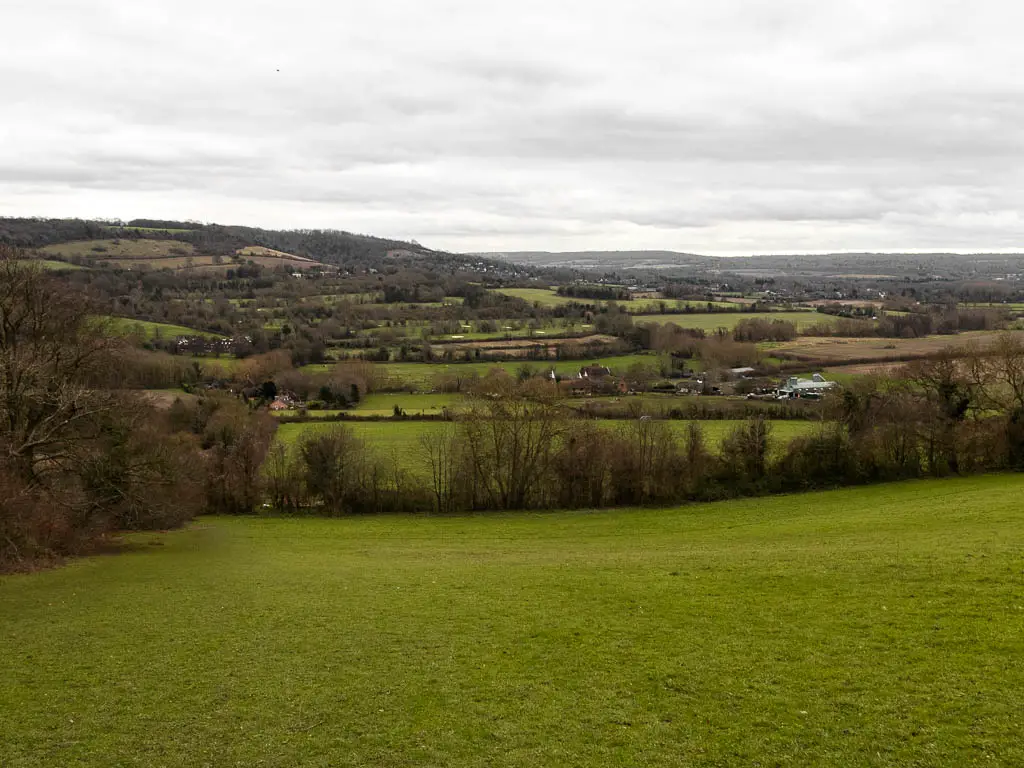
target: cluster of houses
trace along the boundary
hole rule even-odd
[[[592,396],[628,394],[634,390],[624,377],[614,375],[608,367],[600,365],[590,365],[581,368],[575,377],[558,379],[553,369],[548,376],[557,382],[562,393],[569,396]],[[684,372],[678,380],[666,380],[646,388],[650,391],[684,395],[697,394],[709,394],[718,395],[732,393],[738,381],[751,379],[756,370],[747,366],[729,370],[724,378],[731,384],[713,382],[707,374]],[[790,377],[776,386],[757,387],[748,397],[760,399],[819,399],[831,389],[837,386],[836,382],[827,380],[820,374],[816,373],[810,378]]]
[[[609,395],[624,394],[629,391],[629,387],[623,378],[614,376],[608,367],[599,365],[592,365],[581,368],[575,378],[562,379],[557,383],[563,394],[579,396],[594,395]],[[553,369],[550,374],[551,379],[556,379]]]
[[[270,403],[268,407],[271,412],[276,412],[297,409],[303,406],[303,402],[295,396],[289,393],[279,393],[277,397]]]
[[[589,365],[581,368],[575,376],[559,378],[552,369],[547,376],[556,383],[563,395],[576,397],[613,396],[629,394],[634,391],[625,378],[616,375],[605,365]],[[759,387],[746,396],[751,399],[772,400],[805,399],[816,400],[838,385],[816,373],[811,378],[789,377],[777,386]],[[684,379],[673,381],[664,381],[651,387],[648,391],[682,395],[697,394],[719,395],[732,393],[732,389],[729,384],[715,385],[703,374],[687,374]],[[288,391],[277,391],[268,406],[270,411],[275,412],[299,409],[305,406],[300,397]],[[734,385],[737,380],[748,379],[754,368],[737,368],[729,371],[727,378],[732,380]],[[259,387],[253,387],[241,392],[246,399],[266,396]]]
[[[207,337],[196,335],[194,336],[180,336],[176,338],[175,345],[180,353],[211,355],[223,354],[228,355],[235,355],[239,350],[252,346],[252,337],[247,335],[225,338]]]

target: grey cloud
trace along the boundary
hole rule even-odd
[[[446,0],[430,3],[331,4],[315,0],[295,8],[269,2],[140,0],[129,4],[99,0],[88,10],[49,0],[0,9],[5,27],[20,30],[0,52],[0,79],[9,107],[0,128],[0,209],[9,214],[75,215],[102,203],[130,208],[93,212],[110,216],[163,215],[279,226],[335,226],[469,250],[619,248],[667,248],[710,252],[1010,246],[1024,230],[1016,213],[1024,202],[1024,90],[1016,77],[1024,58],[1013,33],[1024,14],[1015,3],[875,0],[860,4],[787,0],[765,5],[731,0],[697,5],[655,0],[636,7],[604,2],[523,0],[514,7]]]

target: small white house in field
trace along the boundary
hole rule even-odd
[[[835,381],[828,381],[820,374],[816,373],[809,379],[790,377],[777,389],[777,399],[783,399],[803,397],[819,397],[837,385]]]

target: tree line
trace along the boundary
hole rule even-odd
[[[43,559],[91,551],[116,531],[174,528],[202,511],[251,511],[261,488],[258,473],[275,426],[270,417],[256,413],[230,396],[209,397],[191,413],[156,408],[145,394],[123,390],[120,382],[131,377],[132,351],[96,318],[95,305],[25,259],[15,249],[0,245],[0,569],[26,567]]]
[[[772,437],[772,422],[759,416],[744,421],[716,447],[711,445],[700,422],[689,422],[681,435],[668,421],[639,417],[612,426],[570,414],[556,403],[549,383],[534,379],[519,382],[508,376],[491,376],[490,389],[478,390],[468,411],[422,436],[415,460],[378,455],[343,424],[309,434],[293,448],[276,444],[271,450],[264,479],[268,496],[280,512],[334,515],[397,511],[438,513],[655,504],[666,505],[897,480],[1024,468],[1024,344],[1014,336],[1003,336],[994,348],[949,350],[936,358],[912,363],[896,379],[866,378],[830,399],[822,421],[810,434],[782,444]]]

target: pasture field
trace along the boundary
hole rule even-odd
[[[574,301],[586,304],[605,304],[606,300],[599,300],[583,298],[576,298],[558,295],[554,290],[530,288],[499,288],[492,291],[519,298],[531,303],[537,303],[544,307],[551,307],[560,306]],[[616,302],[630,313],[654,313],[658,312],[662,303],[669,307],[680,308],[691,306],[695,308],[706,308],[709,304],[713,306],[732,308],[737,306],[737,302],[732,302],[716,300],[712,301],[686,301],[669,299],[661,300],[645,298],[641,299],[626,300]]]
[[[451,374],[468,377],[485,375],[495,367],[515,376],[525,364],[535,372],[544,372],[554,369],[558,375],[574,375],[584,366],[595,364],[608,366],[615,374],[623,374],[630,366],[638,363],[658,368],[658,356],[650,354],[636,354],[604,357],[592,360],[548,361],[491,362],[453,363],[430,363],[396,362],[375,364],[375,368],[390,386],[399,387],[405,386],[428,391],[432,388],[438,375]],[[304,365],[303,370],[313,373],[330,371],[334,363]]]
[[[713,332],[719,328],[733,329],[744,319],[758,319],[786,321],[793,323],[798,331],[813,325],[832,325],[838,321],[835,317],[812,311],[778,311],[776,312],[739,312],[692,314],[639,315],[634,318],[634,325],[653,323],[660,324],[673,323],[682,328],[696,328]]]
[[[987,308],[1004,309],[1014,311],[1024,311],[1024,303],[1018,302],[960,302],[957,306],[967,308]]]
[[[420,456],[420,436],[444,428],[447,423],[440,421],[366,421],[325,422],[314,422],[290,423],[279,425],[276,434],[276,439],[290,446],[296,445],[305,435],[328,431],[340,424],[349,429],[380,457],[385,459],[395,457],[401,466],[412,471],[426,470]]]
[[[118,335],[126,336],[140,334],[147,339],[153,339],[159,337],[166,339],[173,339],[180,336],[200,336],[213,339],[222,338],[220,335],[179,325],[126,318],[120,317],[106,316],[101,319]]]
[[[456,409],[465,404],[466,399],[463,395],[434,393],[428,394],[398,392],[396,393],[380,393],[364,396],[355,407],[347,409],[308,410],[308,419],[327,419],[343,413],[361,417],[393,417],[394,405],[401,407],[407,416],[428,415],[441,415],[445,409]],[[276,411],[277,416],[293,417],[299,414],[297,410]]]
[[[525,339],[534,338],[542,342],[547,337],[565,334],[585,335],[593,333],[593,325],[559,319],[554,319],[532,328],[527,321],[511,321],[508,325],[503,321],[498,321],[499,330],[491,332],[474,331],[472,323],[464,323],[463,329],[457,333],[434,336],[434,340],[454,342],[467,341],[499,341],[509,339]]]
[[[499,289],[491,289],[495,292],[522,299],[532,304],[537,303],[544,307],[556,307],[576,300],[572,298],[560,296],[553,290],[544,289],[522,288],[503,288]]]
[[[454,394],[418,394],[399,393],[395,394],[373,394],[363,397],[355,408],[350,409],[350,414],[362,416],[389,416],[393,414],[394,406],[397,405],[405,411],[407,415],[438,415],[446,408],[456,408],[465,400],[462,396]]]
[[[185,531],[133,536],[128,552],[76,561],[56,570],[0,578],[0,745],[4,768],[245,766],[428,766],[517,768],[521,766],[1018,766],[1024,764],[1021,706],[1024,683],[1024,608],[1021,601],[1024,475],[992,475],[660,509],[484,515],[453,518],[389,517],[331,519],[202,518]]]
[[[186,357],[190,362],[193,361],[197,362],[206,369],[217,369],[223,372],[219,375],[229,375],[241,367],[245,360],[226,355],[224,356],[192,355]]]
[[[504,351],[510,354],[519,354],[528,360],[526,349],[537,348],[544,350],[566,347],[573,349],[581,347],[599,351],[607,351],[619,341],[616,337],[606,334],[601,334],[585,331],[573,336],[556,336],[556,330],[552,330],[550,336],[541,330],[531,337],[525,330],[517,337],[508,338],[496,335],[492,340],[471,340],[472,333],[463,338],[450,337],[449,343],[433,346],[433,354],[440,355],[447,351],[457,356],[465,355],[467,351],[484,350]]]
[[[48,271],[75,271],[84,269],[84,267],[74,264],[57,260],[45,259],[32,259],[33,263],[37,265],[42,269]]]
[[[382,458],[396,458],[401,466],[413,472],[427,471],[422,457],[420,440],[422,435],[450,427],[451,422],[435,421],[396,421],[383,421],[304,422],[280,424],[275,437],[287,445],[295,445],[304,435],[329,430],[338,423],[348,428]],[[818,428],[818,422],[795,420],[776,420],[771,422],[772,453],[779,453],[796,437],[811,434]],[[727,435],[743,422],[743,420],[699,420],[709,447],[716,449]],[[633,428],[634,423],[629,420],[600,419],[593,422],[602,428],[612,430]],[[665,422],[681,441],[689,422],[685,420],[671,420]],[[576,401],[566,401],[567,406]]]
[[[761,349],[784,353],[788,357],[799,360],[818,361],[824,364],[839,365],[849,361],[880,362],[921,358],[941,351],[949,347],[966,346],[985,346],[996,340],[1001,332],[995,331],[972,331],[954,335],[938,335],[912,339],[823,337],[806,337],[787,342],[760,344]],[[1022,332],[1015,331],[1016,336]]]
[[[117,239],[78,241],[49,245],[39,249],[41,253],[55,253],[70,257],[75,256],[114,261],[137,261],[153,259],[161,261],[182,259],[193,254],[194,249],[191,243],[170,240],[148,239]]]
[[[734,302],[717,300],[707,301],[660,299],[635,299],[630,301],[619,302],[619,305],[632,314],[642,313],[655,315],[659,313],[663,304],[668,308],[681,310],[691,307],[696,310],[705,309],[709,306],[722,308],[739,309],[741,304]]]
[[[192,243],[170,240],[142,238],[138,239],[107,239],[71,242],[46,246],[39,250],[44,254],[60,254],[66,257],[77,256],[94,259],[112,266],[153,269],[179,269],[190,267],[202,270],[225,270],[234,266],[230,256],[225,256],[218,265],[211,255],[195,255]],[[307,269],[321,266],[318,262],[292,255],[252,246],[243,257],[263,266],[274,267],[287,264],[297,269]]]

